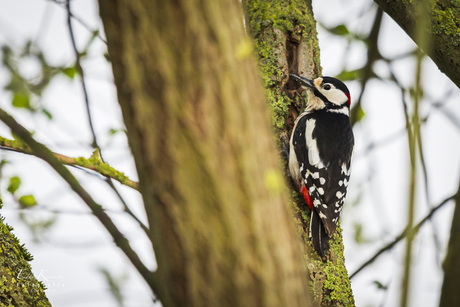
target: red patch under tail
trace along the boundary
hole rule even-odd
[[[312,201],[310,197],[306,187],[304,186],[306,185],[302,185],[301,192],[302,193],[307,204],[312,211],[313,209]]]

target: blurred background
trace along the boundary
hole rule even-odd
[[[414,87],[416,59],[414,53],[416,46],[400,27],[385,14],[376,24],[377,6],[370,0],[312,1],[317,22],[323,75],[336,76],[345,81],[351,91],[352,105],[359,102],[361,107],[354,128],[356,145],[348,197],[342,217],[346,264],[350,275],[380,249],[395,239],[406,228],[410,163],[405,112],[411,113],[412,105],[410,89]],[[152,293],[87,207],[47,165],[34,157],[1,149],[0,154],[0,190],[4,204],[1,213],[35,258],[31,264],[36,277],[46,284],[48,297],[54,306],[153,306]],[[0,13],[0,41],[2,61],[0,68],[0,105],[31,131],[36,139],[55,152],[72,157],[90,157],[93,151],[84,95],[75,66],[75,54],[68,28],[65,2],[44,0],[3,1]],[[460,91],[426,56],[422,63],[422,86],[424,93],[420,108],[423,162],[419,162],[417,174],[415,224],[425,217],[431,209],[456,192],[460,173]],[[95,132],[105,160],[116,169],[137,181],[133,159],[128,146],[120,112],[96,0],[73,0],[72,5],[72,24],[85,76]],[[447,202],[423,226],[414,240],[410,306],[437,306],[442,282],[442,264],[450,232],[453,204]],[[357,306],[399,306],[405,241],[401,241],[351,279]],[[100,175],[83,169],[71,168],[84,187],[109,213],[144,261],[153,269],[155,264],[149,241],[138,224],[125,212],[122,204]],[[114,183],[131,209],[146,224],[141,195],[133,189]],[[369,46],[377,46],[381,59],[368,61]],[[0,123],[0,137],[13,138],[6,126]],[[376,36],[368,36],[377,25],[379,30]],[[366,70],[371,72],[367,79]]]

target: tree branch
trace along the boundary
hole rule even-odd
[[[350,119],[353,126],[358,120],[358,113],[361,106],[363,96],[368,82],[373,75],[373,66],[374,62],[378,60],[381,56],[378,47],[378,39],[381,25],[382,21],[383,11],[378,6],[377,10],[372,28],[366,40],[368,44],[367,63],[363,68],[363,77],[361,80],[361,91],[357,101],[350,113]]]
[[[426,18],[422,18],[422,12],[416,9],[421,1],[385,0],[374,0],[392,19],[396,21],[407,34],[418,44],[420,43],[416,38],[416,29],[424,29],[431,42],[425,51],[443,73],[445,73],[460,89],[460,47],[460,37],[458,33],[460,26],[453,21],[460,18],[460,4],[456,1],[434,1],[431,9],[429,18],[430,26],[423,27],[421,23],[425,22]]]
[[[81,83],[84,95],[89,124],[93,139],[92,147],[100,150],[92,121],[92,117],[90,107],[89,98],[86,85],[84,74],[81,64],[80,59],[81,56],[76,45],[76,43],[72,23],[71,17],[72,15],[70,7],[70,0],[66,2],[66,7],[68,15],[67,18],[68,27],[71,40],[73,49],[76,57],[76,70],[80,75],[81,79]]]
[[[75,15],[72,13],[70,13],[70,16],[78,22],[91,33],[95,31],[95,30],[91,28],[88,24],[79,17]],[[66,8],[67,1],[49,0],[47,0],[57,4],[62,7]],[[102,37],[100,33],[98,33],[97,37],[105,44],[107,45],[107,41]]]
[[[152,272],[146,267],[137,254],[131,247],[128,240],[119,230],[108,215],[104,211],[103,207],[94,201],[91,197],[72,174],[46,146],[34,140],[30,133],[11,116],[0,107],[0,119],[17,135],[27,144],[30,149],[32,154],[44,160],[60,175],[81,198],[87,205],[111,235],[117,246],[121,249],[152,289],[155,290],[155,285]]]
[[[397,243],[406,237],[409,232],[407,226],[404,231],[399,235],[391,242],[385,246],[380,249],[377,253],[368,260],[361,265],[357,270],[350,275],[350,279],[356,275],[362,270],[370,264],[374,262],[380,255],[394,247]],[[455,197],[460,193],[458,191],[457,193],[445,199],[438,205],[432,209],[428,215],[424,218],[414,227],[411,230],[414,236],[416,235],[419,230],[423,225],[426,221],[430,220],[434,213],[444,205]]]
[[[89,159],[81,157],[74,158],[63,155],[56,153],[52,154],[62,163],[67,165],[85,168],[96,172],[108,178],[111,178],[119,182],[124,185],[137,190],[139,190],[138,183],[128,178],[124,173],[117,170],[112,167],[108,164],[103,162],[95,155],[91,156]],[[10,150],[16,152],[31,155],[35,155],[28,145],[18,140],[11,140],[0,136],[0,149],[6,150]]]

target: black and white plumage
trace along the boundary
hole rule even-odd
[[[312,211],[310,226],[310,235],[315,249],[324,261],[325,257],[324,252],[329,249],[329,240],[335,232],[339,219],[346,194],[350,175],[350,167],[354,144],[354,138],[349,118],[350,104],[350,96],[348,88],[339,80],[329,77],[324,77],[311,80],[291,74],[301,85],[309,91],[307,107],[305,111],[299,115],[295,122],[293,131],[290,140],[289,167],[292,178]]]

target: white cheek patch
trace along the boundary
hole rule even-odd
[[[327,91],[321,88],[318,88],[318,89],[330,102],[335,104],[337,105],[341,105],[348,101],[348,97],[340,90],[335,88]]]

